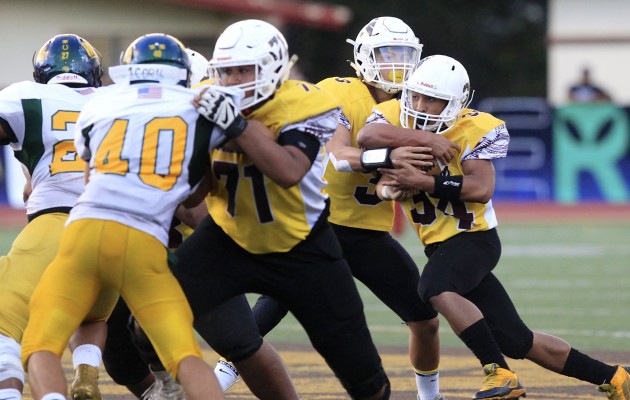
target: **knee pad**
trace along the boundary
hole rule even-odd
[[[268,333],[279,324],[282,319],[286,316],[289,311],[289,309],[278,301],[268,296],[260,295],[252,309],[253,314],[259,329],[260,335],[264,337]]]
[[[200,333],[205,341],[220,355],[230,361],[235,362],[243,361],[248,358],[260,349],[263,343],[263,339],[255,326],[241,326],[235,325],[227,326],[213,323],[212,316],[205,314],[195,320],[194,325],[195,329]]]
[[[0,335],[0,381],[6,380],[12,378],[19,379],[24,385],[25,377],[24,370],[21,362],[20,351],[20,345],[13,339]]]
[[[533,346],[534,333],[529,329],[525,329],[517,331],[505,332],[501,329],[498,330],[493,330],[493,334],[502,353],[507,357],[514,359],[524,359]]]
[[[368,381],[353,385],[348,384],[348,382],[341,382],[344,387],[352,399],[359,399],[371,397],[385,386],[385,390],[382,397],[378,400],[389,400],[391,393],[391,387],[389,379],[381,367],[377,374]]]
[[[144,332],[136,322],[132,315],[129,320],[128,328],[131,333],[132,340],[141,358],[147,365],[150,364],[156,366],[161,366],[162,364],[151,342]]]
[[[387,382],[383,395],[380,400],[387,400],[390,398],[391,394],[391,385],[388,383]]]
[[[105,369],[115,383],[125,386],[136,384],[144,379],[150,372],[147,365],[141,358],[137,349],[132,340],[131,334],[124,324],[116,329],[109,329],[102,359]]]

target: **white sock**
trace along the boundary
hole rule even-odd
[[[100,348],[94,345],[90,344],[85,344],[77,347],[72,353],[73,365],[75,369],[81,364],[89,365],[96,368],[100,367],[102,359],[102,354]]]
[[[417,383],[419,399],[422,400],[434,400],[435,396],[439,394],[439,370],[434,372],[424,373],[415,372],[416,382]]]
[[[214,369],[214,373],[218,380],[222,390],[224,392],[232,386],[237,382],[239,378],[239,374],[237,370],[233,365],[223,358],[220,358],[216,365]]]
[[[167,371],[163,370],[161,370],[155,371],[150,368],[151,372],[155,377],[155,378],[159,380],[164,381],[170,377],[170,375]]]
[[[0,398],[4,400],[21,400],[22,396],[21,392],[17,389],[13,388],[7,388],[5,389],[0,389]]]
[[[66,400],[66,398],[63,394],[55,392],[53,392],[45,395],[40,399],[43,400]]]

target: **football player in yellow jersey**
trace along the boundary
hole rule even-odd
[[[470,83],[465,67],[451,57],[436,55],[425,58],[404,85],[401,101],[392,101],[376,106],[372,117],[359,136],[359,143],[369,148],[397,145],[397,136],[404,144],[405,136],[416,134],[418,129],[432,131],[457,143],[461,150],[448,164],[442,164],[437,175],[431,175],[401,160],[391,159],[392,168],[382,168],[383,163],[388,163],[387,151],[380,149],[365,150],[364,155],[367,165],[378,166],[383,176],[377,187],[384,199],[409,193],[411,197],[403,201],[403,207],[416,228],[424,246],[428,261],[421,276],[419,290],[421,297],[446,318],[453,330],[478,358],[486,375],[481,388],[472,399],[515,399],[526,394],[518,378],[509,368],[504,356],[517,359],[528,359],[554,372],[593,383],[610,399],[630,399],[630,375],[625,367],[608,365],[579,352],[562,339],[540,332],[532,332],[521,319],[504,287],[492,272],[500,259],[501,245],[497,232],[497,220],[492,204],[495,176],[492,160],[506,156],[510,137],[504,122],[489,114],[466,108],[470,100]]]
[[[287,80],[289,61],[288,47],[282,34],[270,24],[257,20],[246,20],[230,25],[218,38],[210,65],[215,83],[242,89],[244,96],[240,105],[244,119],[231,104],[215,92],[207,92],[199,101],[201,113],[229,131],[231,126],[246,123],[251,129],[232,139],[237,146],[221,147],[212,152],[212,166],[216,181],[216,191],[206,200],[210,215],[199,224],[193,233],[176,251],[179,262],[173,269],[193,308],[196,330],[221,355],[235,363],[243,379],[259,398],[297,398],[292,382],[284,380],[284,365],[265,365],[261,358],[268,351],[266,343],[260,335],[244,293],[255,292],[270,295],[284,303],[305,328],[314,347],[326,361],[353,399],[389,399],[389,381],[368,329],[358,291],[334,233],[327,221],[328,199],[323,190],[324,146],[336,128],[340,104],[332,95],[307,82]]]
[[[335,134],[326,145],[329,159],[325,170],[326,190],[330,197],[331,206],[329,220],[341,245],[344,257],[348,262],[353,276],[363,283],[405,322],[409,329],[409,349],[420,400],[442,399],[439,390],[439,345],[437,312],[420,300],[417,290],[419,278],[418,268],[403,247],[390,234],[394,218],[394,204],[378,198],[375,190],[378,174],[363,170],[360,161],[361,149],[357,146],[356,135],[377,104],[397,97],[403,82],[420,59],[422,46],[410,27],[401,20],[393,17],[380,17],[372,20],[361,30],[355,41],[348,39],[354,50],[354,61],[351,65],[356,69],[357,77],[332,77],[319,82],[316,86],[334,94],[341,102],[342,108]],[[423,131],[407,147],[395,150],[395,157],[403,157],[411,163],[425,160],[426,146],[431,147],[434,156],[445,161],[450,158],[450,149],[456,150],[457,146],[444,137]],[[261,333],[266,334],[281,320],[288,310],[276,300],[262,295],[257,301],[253,309]]]
[[[24,382],[24,374],[20,361],[22,336],[29,317],[28,304],[33,291],[43,272],[56,254],[62,229],[70,211],[83,189],[83,163],[78,158],[72,142],[74,124],[84,104],[97,93],[97,88],[101,86],[102,71],[100,54],[88,41],[74,34],[62,34],[49,39],[35,54],[33,61],[34,80],[15,83],[0,92],[0,144],[7,144],[13,148],[16,158],[21,162],[27,178],[24,194],[28,223],[15,240],[9,253],[0,258],[0,360],[0,399],[20,400]],[[94,330],[94,326],[105,326],[104,320],[92,325],[79,327],[76,334],[70,339],[76,376],[72,384],[71,394],[74,399],[100,399],[97,383],[102,347],[105,335]]]

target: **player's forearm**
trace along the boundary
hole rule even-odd
[[[469,175],[464,177],[462,188],[460,195],[460,200],[467,202],[475,202],[484,204],[491,200],[494,190],[494,181],[484,177]]]
[[[205,202],[200,202],[199,204],[191,208],[188,208],[184,205],[180,205],[176,211],[175,216],[183,223],[194,229],[208,214],[207,206],[206,206]]]
[[[269,129],[261,123],[254,120],[250,120],[243,134],[235,139],[240,147],[254,163],[261,172],[283,188],[288,188],[298,183],[310,168],[311,164],[306,155],[298,149],[292,146],[283,146],[271,139],[266,135],[256,131],[260,129]]]
[[[329,156],[335,168],[340,171],[347,172],[352,172],[352,171],[359,172],[363,171],[360,161],[362,150],[358,148],[347,146],[342,147],[336,147],[333,151],[329,150]],[[351,171],[347,170],[347,166],[346,168],[345,165],[349,165]]]
[[[425,144],[420,142],[416,136],[418,131],[397,127],[383,123],[372,123],[364,126],[359,132],[357,138],[357,142],[360,147],[365,148],[391,147],[410,146],[420,146]]]
[[[364,148],[395,147],[409,146],[414,147],[430,147],[432,155],[437,159],[444,164],[448,164],[459,149],[458,145],[452,142],[445,137],[432,132],[414,129],[410,129],[398,127],[383,123],[372,123],[365,126],[359,131],[357,139],[359,146]]]

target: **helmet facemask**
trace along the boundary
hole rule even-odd
[[[400,122],[403,127],[431,131],[443,135],[455,125],[463,109],[467,107],[472,99],[467,72],[461,64],[452,58],[438,55],[424,58],[411,76],[404,84],[400,102],[401,106]],[[414,96],[418,94],[443,100],[447,102],[443,110],[438,114],[431,114],[414,110]]]
[[[208,77],[208,60],[201,54],[189,48],[186,48],[186,53],[189,57],[191,74],[189,85],[193,86],[199,83]]]
[[[231,63],[221,63],[221,66],[211,66],[216,85],[227,86],[227,77],[224,71],[227,68],[250,67],[254,69],[253,75],[254,79],[250,81],[232,85],[229,87],[242,90],[245,96],[241,102],[241,109],[247,109],[272,96],[280,82],[274,79],[269,79],[269,77],[278,73],[270,69],[274,67],[273,57],[269,56],[264,56],[256,60],[242,60],[236,65],[228,65]]]
[[[422,46],[410,27],[400,20],[392,17],[381,17],[374,19],[361,30],[355,41],[349,39],[346,41],[354,46],[354,62],[352,66],[363,81],[390,94],[399,92],[402,87],[402,83],[406,80],[421,57]]]

